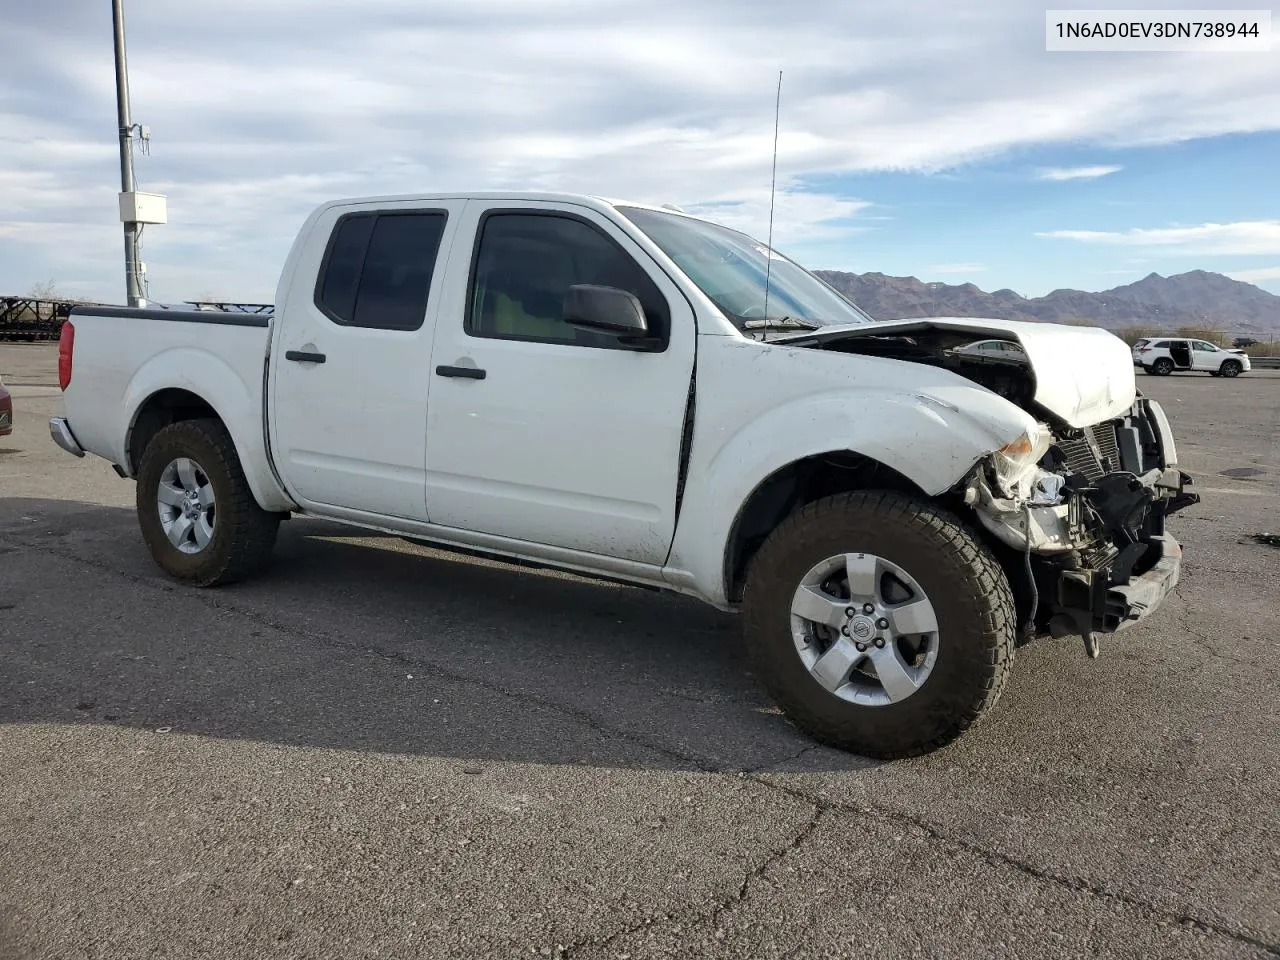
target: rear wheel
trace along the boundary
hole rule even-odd
[[[1007,678],[1012,658],[1015,617],[1010,585],[992,554],[953,516],[924,501],[894,493],[860,492],[823,499],[792,515],[777,528],[752,561],[744,598],[744,626],[749,650],[761,678],[789,718],[818,741],[873,757],[896,758],[925,752],[952,741],[994,705]]]
[[[1153,374],[1160,376],[1168,376],[1174,371],[1174,363],[1169,358],[1159,358],[1154,363],[1150,369]]]
[[[271,557],[281,516],[261,509],[251,493],[233,443],[223,423],[211,418],[172,423],[155,434],[142,455],[137,477],[136,508],[143,537],[157,565],[173,578],[199,586],[214,586],[242,579],[260,570]]]
[[[1220,374],[1225,377],[1230,378],[1236,377],[1241,373],[1243,368],[1241,363],[1236,360],[1225,360],[1220,368]]]

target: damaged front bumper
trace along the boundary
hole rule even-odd
[[[1110,633],[1121,631],[1153,613],[1176,587],[1180,576],[1183,552],[1177,540],[1166,534],[1149,538],[1145,544],[1153,562],[1143,573],[1116,579],[1112,571],[1063,571],[1058,581],[1057,611],[1050,623],[1050,631],[1059,636],[1079,634]]]
[[[1178,469],[1176,449],[1166,416],[1156,402],[1140,397],[1126,416],[1081,430],[1057,429],[1050,449],[1035,467],[1038,479],[1012,493],[987,464],[972,473],[964,497],[986,530],[1007,547],[1005,567],[1015,591],[1024,635],[1083,636],[1090,656],[1097,656],[1096,634],[1119,632],[1153,613],[1178,583],[1183,552],[1180,543],[1165,531],[1166,517],[1200,500],[1186,489],[1193,480]]]

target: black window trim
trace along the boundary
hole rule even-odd
[[[674,317],[670,299],[636,257],[628,251],[596,222],[580,214],[560,209],[517,207],[491,207],[482,212],[476,226],[471,253],[466,292],[466,307],[463,319],[463,331],[466,336],[480,340],[500,340],[510,342],[536,343],[581,349],[627,350],[621,343],[618,347],[571,343],[560,343],[536,337],[492,337],[472,332],[475,285],[480,249],[486,223],[492,216],[511,215],[552,217],[576,221],[594,230],[623,256],[632,261],[649,279],[666,305],[666,321],[660,345],[646,349],[646,353],[664,353],[669,348]],[[655,265],[665,275],[656,261]],[[679,285],[671,281],[679,291]],[[649,254],[641,248],[642,253]]]
[[[313,291],[313,305],[331,322],[346,329],[379,330],[388,333],[414,334],[421,331],[424,325],[431,295],[435,288],[434,282],[430,285],[422,322],[410,329],[378,327],[356,324],[343,320],[324,305],[321,294],[336,240],[343,224],[349,220],[361,218],[370,218],[374,220],[363,254],[366,258],[377,220],[382,217],[433,214],[444,216],[444,223],[441,233],[441,243],[437,250],[436,259],[432,266],[432,282],[440,263],[440,251],[443,246],[449,223],[449,213],[448,209],[429,207],[381,209],[377,208],[357,210],[340,215],[331,227]],[[357,276],[357,297],[360,281],[363,277],[365,261],[362,259]]]

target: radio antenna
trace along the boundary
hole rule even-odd
[[[776,192],[777,162],[780,113],[780,103],[783,73],[780,69],[778,76],[777,89],[775,105],[775,132],[773,150],[770,203],[767,244],[766,279],[763,320],[767,322],[769,315],[768,311],[771,280],[771,269],[773,257],[772,243]]]

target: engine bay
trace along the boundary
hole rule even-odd
[[[929,365],[948,370],[980,385],[1037,416],[1043,417],[1045,413],[1034,402],[1036,383],[1033,370],[1025,356],[1011,350],[967,351],[976,344],[1007,344],[1016,348],[1016,342],[991,339],[975,340],[973,333],[942,330],[932,330],[908,335],[862,336],[830,340],[813,345],[829,351],[879,357]]]

